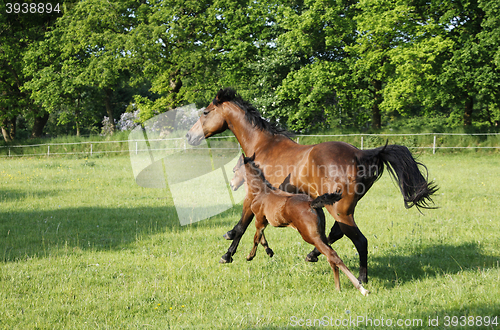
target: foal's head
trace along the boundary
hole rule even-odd
[[[244,161],[244,157],[245,156],[241,155],[237,163],[233,169],[234,176],[230,182],[231,190],[236,191],[245,181],[245,172]]]

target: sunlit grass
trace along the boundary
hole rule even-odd
[[[365,298],[341,274],[342,292],[335,292],[332,271],[322,256],[317,264],[304,263],[304,257],[312,248],[292,229],[268,228],[265,233],[276,255],[270,259],[260,246],[254,261],[248,262],[244,259],[250,248],[254,230],[253,223],[243,238],[232,265],[220,265],[218,261],[230,244],[221,236],[238,221],[242,209],[238,206],[208,220],[187,226],[179,225],[170,194],[167,190],[141,188],[135,184],[128,157],[96,158],[27,158],[0,161],[0,328],[15,329],[51,328],[84,329],[108,328],[173,329],[191,328],[220,329],[250,328],[271,329],[291,327],[295,319],[364,319],[422,320],[423,326],[413,325],[407,328],[426,328],[430,319],[439,318],[439,328],[444,328],[444,316],[498,316],[500,302],[499,211],[500,157],[495,154],[483,154],[472,157],[467,154],[426,154],[421,158],[440,187],[435,199],[438,210],[425,210],[423,216],[415,209],[406,210],[399,192],[386,173],[357,206],[356,221],[369,241],[369,282],[365,287],[373,293]],[[333,246],[354,273],[358,272],[358,256],[351,242],[344,237]],[[361,323],[354,328],[382,328]]]

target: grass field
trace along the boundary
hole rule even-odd
[[[36,158],[0,159],[0,329],[228,329],[335,328],[376,329],[391,328],[420,329],[467,328],[500,329],[500,218],[500,154],[468,153],[424,154],[421,158],[440,187],[435,201],[439,209],[425,211],[423,216],[415,209],[405,210],[401,195],[386,173],[357,206],[356,221],[369,241],[369,282],[365,287],[373,293],[364,298],[341,273],[342,292],[335,292],[332,272],[324,257],[316,264],[305,263],[304,258],[311,248],[293,229],[268,227],[266,235],[276,255],[270,259],[260,247],[252,263],[245,260],[254,231],[253,224],[243,238],[233,264],[223,265],[217,263],[230,244],[221,236],[239,220],[241,205],[212,218],[192,225],[180,227],[169,191],[142,188],[135,184],[128,157],[76,158]],[[346,237],[332,246],[357,277],[359,263],[354,246]]]

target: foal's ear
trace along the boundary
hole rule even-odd
[[[246,164],[250,162],[254,162],[255,158],[255,152],[252,157],[244,157],[244,164]]]

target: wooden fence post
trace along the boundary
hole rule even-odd
[[[433,154],[435,154],[436,144],[436,136],[434,136],[433,141]]]

